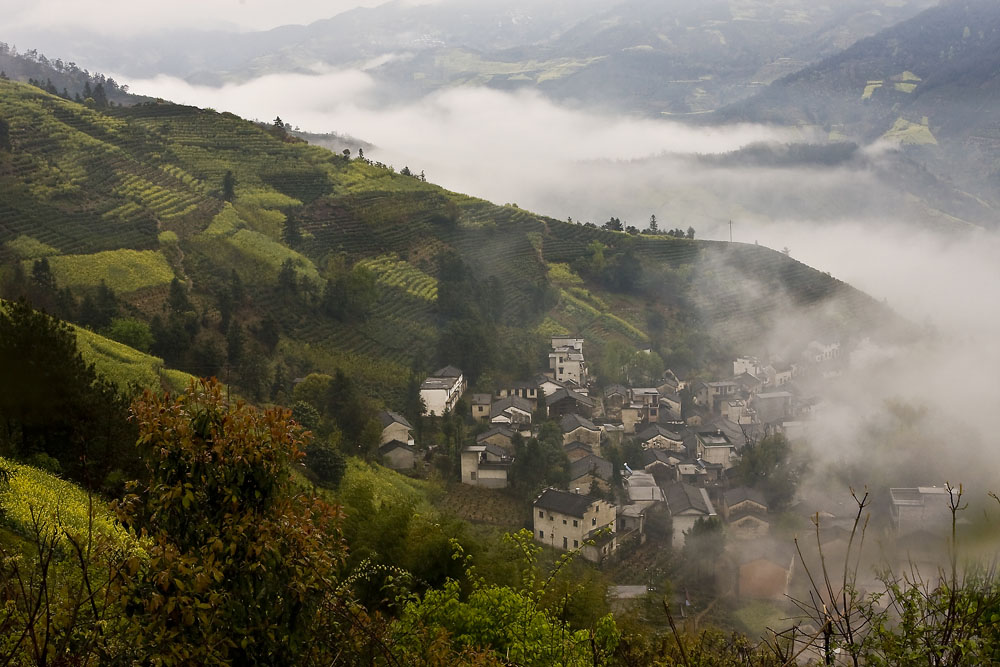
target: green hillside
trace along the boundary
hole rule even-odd
[[[0,80],[0,118],[8,129],[6,146],[0,152],[0,262],[4,297],[26,292],[68,318],[101,329],[115,316],[148,322],[153,338],[152,353],[168,365],[196,375],[215,375],[242,386],[253,399],[279,398],[294,377],[341,368],[369,394],[399,405],[413,367],[420,371],[448,362],[465,365],[473,376],[522,377],[538,368],[545,335],[560,331],[580,332],[599,350],[612,341],[657,349],[667,363],[686,371],[722,362],[734,351],[758,347],[784,308],[805,306],[817,314],[810,327],[849,336],[887,314],[867,296],[782,254],[758,247],[619,233],[563,222],[448,191],[382,165],[329,152],[289,136],[283,128],[257,125],[228,114],[162,103],[96,110],[12,81]],[[103,324],[87,320],[106,310]]]

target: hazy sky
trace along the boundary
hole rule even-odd
[[[174,0],[168,2],[155,2],[128,0],[101,0],[97,3],[74,0],[0,0],[0,10],[4,17],[3,40],[11,41],[18,31],[26,28],[81,27],[108,33],[129,33],[160,30],[167,27],[236,28],[243,30],[261,30],[289,24],[306,24],[360,6],[369,7],[384,4],[387,0],[294,0],[290,2],[276,2],[269,0]],[[408,4],[426,4],[434,0],[408,0]]]

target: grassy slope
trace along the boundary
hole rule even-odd
[[[112,540],[127,548],[135,543],[133,537],[119,525],[100,497],[92,498],[79,487],[36,468],[0,458],[0,467],[11,473],[9,483],[0,487],[0,527],[20,537],[30,538],[37,525],[45,533],[54,530],[58,532],[57,542],[64,543],[67,533],[78,539],[86,537],[88,531],[92,528],[94,532]],[[91,524],[91,507],[93,503],[93,520]]]
[[[413,359],[433,360],[438,334],[435,308],[436,257],[443,249],[455,249],[480,278],[497,277],[504,297],[503,337],[565,330],[580,332],[597,346],[616,339],[642,345],[652,336],[691,351],[692,364],[706,362],[706,349],[752,348],[766,334],[779,307],[828,303],[818,329],[856,330],[885,313],[863,294],[776,252],[756,247],[624,235],[545,218],[512,206],[498,206],[281,136],[231,115],[167,104],[97,111],[59,99],[24,84],[0,80],[0,117],[9,122],[12,152],[0,152],[0,271],[34,253],[52,254],[52,267],[62,266],[64,254],[89,270],[74,276],[80,289],[116,279],[120,294],[148,316],[160,312],[166,293],[165,285],[133,284],[112,258],[138,249],[192,285],[196,309],[209,319],[216,316],[215,293],[235,270],[245,284],[256,313],[271,313],[282,325],[279,353],[304,371],[343,368],[372,392],[388,399],[398,397]],[[377,273],[378,299],[365,322],[342,323],[290,302],[276,289],[278,268],[284,259],[292,259],[300,276],[322,281],[329,265],[363,262]],[[579,263],[594,240],[606,245],[608,254],[628,252],[646,269],[647,285],[643,295],[613,293],[592,282],[560,287],[558,302],[542,315],[524,319],[525,306],[550,284],[548,274],[551,263]],[[295,252],[281,241],[287,216],[294,216],[303,237]],[[236,184],[233,204],[221,201],[223,176],[232,170]],[[665,332],[649,332],[647,323],[654,314],[666,322]]]
[[[78,349],[85,362],[93,365],[98,374],[115,383],[123,391],[133,385],[143,388],[158,390],[162,388],[178,391],[186,387],[192,376],[175,369],[166,368],[162,359],[140,351],[84,328],[71,325],[76,336]],[[5,304],[0,299],[0,309]]]

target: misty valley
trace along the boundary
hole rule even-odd
[[[44,0],[10,8],[0,58],[0,665],[1000,665],[1000,482],[996,434],[1000,257],[1000,7],[990,0],[574,0],[345,0],[280,7],[259,5],[87,6]]]

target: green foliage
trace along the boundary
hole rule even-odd
[[[394,633],[408,650],[419,655],[430,647],[420,645],[426,636],[420,629],[442,629],[455,652],[477,647],[487,647],[503,660],[524,665],[547,665],[586,666],[611,664],[621,636],[611,615],[600,618],[591,628],[574,631],[545,608],[541,600],[545,593],[545,584],[539,585],[534,574],[535,559],[541,548],[533,544],[530,533],[522,531],[510,538],[516,543],[525,562],[526,579],[519,588],[487,584],[470,572],[471,591],[464,595],[457,580],[447,580],[442,587],[412,598],[406,603],[394,628]]]
[[[131,408],[140,428],[139,445],[151,480],[139,494],[126,497],[118,507],[123,522],[149,536],[148,558],[137,565],[127,595],[135,646],[167,663],[253,662],[264,658],[290,664],[309,652],[314,629],[328,593],[327,586],[344,557],[337,513],[319,500],[292,492],[288,466],[301,456],[302,436],[283,410],[258,411],[243,404],[228,403],[218,382],[193,383],[183,395],[158,397],[147,391]]]
[[[746,486],[758,489],[765,494],[771,512],[782,511],[794,498],[798,482],[802,474],[802,464],[792,459],[791,452],[787,439],[781,434],[775,434],[744,447],[741,459],[732,471],[740,483]]]
[[[239,250],[241,254],[268,267],[276,274],[285,262],[289,262],[297,274],[315,281],[319,279],[318,271],[309,259],[261,233],[247,229],[240,229],[228,239],[229,243]]]
[[[135,459],[125,454],[122,445],[135,436],[126,420],[124,400],[113,384],[100,379],[79,353],[73,331],[69,326],[33,309],[24,301],[0,304],[0,376],[5,380],[0,385],[0,447],[4,453],[25,457],[40,452],[56,459],[65,471],[74,478],[95,486],[114,468],[127,466]]]
[[[102,281],[110,288],[117,292],[130,292],[144,288],[168,284],[174,277],[173,271],[162,254],[156,251],[142,251],[122,249],[86,255],[65,255],[50,257],[49,261],[53,275],[59,285],[74,288],[86,288],[97,287]]]
[[[437,301],[437,280],[416,268],[394,255],[384,255],[359,262],[358,266],[370,271],[375,275],[378,282],[384,285],[398,288],[415,297],[430,302]]]
[[[305,464],[315,475],[321,485],[331,489],[337,489],[344,475],[346,468],[346,459],[334,445],[324,440],[315,440],[305,447]]]
[[[159,388],[161,375],[168,372],[163,368],[163,360],[141,352],[124,344],[103,337],[84,329],[75,328],[77,344],[81,354],[86,363],[93,364],[96,371],[102,376],[112,381],[124,392],[132,385],[151,388]],[[183,373],[185,385],[191,377]]]
[[[134,318],[117,318],[112,321],[107,333],[110,338],[143,353],[148,353],[153,343],[153,337],[148,324]]]
[[[59,254],[58,249],[44,243],[24,234],[16,238],[5,243],[5,248],[12,252],[18,257],[25,260],[32,259],[36,259]]]
[[[135,550],[139,547],[134,536],[124,529],[100,501],[95,503],[93,497],[76,485],[58,478],[49,472],[0,457],[0,467],[9,473],[7,483],[0,486],[0,521],[21,535],[28,536],[39,525],[47,532],[54,531],[57,543],[66,546],[67,535],[84,536],[92,529],[127,550]],[[92,517],[92,507],[96,509]]]
[[[537,437],[523,439],[519,434],[514,438],[515,455],[512,473],[516,488],[523,499],[533,498],[544,486],[555,486],[564,489],[569,481],[569,462],[562,444],[562,433],[558,423],[551,421],[543,422]]]
[[[322,297],[322,309],[328,315],[340,321],[365,319],[375,304],[378,294],[376,286],[376,275],[365,265],[360,263],[350,270],[340,267],[327,271],[332,274],[327,280]]]

